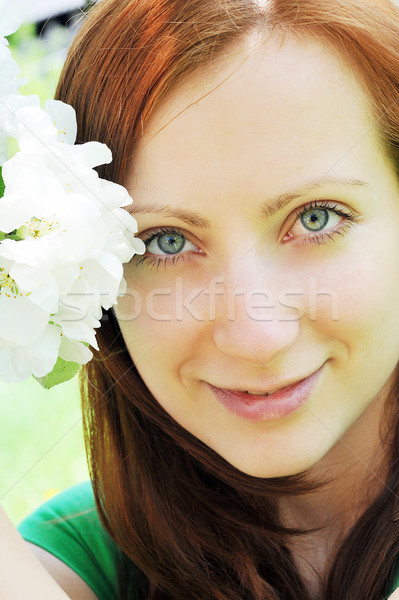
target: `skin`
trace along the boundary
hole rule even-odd
[[[13,598],[13,600],[40,600],[44,598],[51,600],[68,600],[68,597],[49,575],[35,558],[9,520],[2,508],[0,506],[0,594],[2,598]]]
[[[397,180],[392,163],[381,143],[363,86],[333,50],[315,41],[279,40],[254,36],[203,72],[192,75],[165,100],[152,117],[132,161],[127,187],[134,199],[133,207],[142,239],[159,226],[178,226],[188,241],[177,264],[152,268],[138,263],[136,256],[126,268],[127,294],[119,303],[116,312],[129,353],[153,396],[176,421],[238,469],[255,477],[280,477],[308,470],[316,479],[335,478],[333,483],[314,495],[281,501],[282,516],[288,525],[317,526],[333,523],[323,535],[310,538],[308,556],[314,559],[316,547],[320,557],[319,573],[323,572],[335,542],[365,506],[355,503],[356,491],[367,482],[370,492],[360,496],[367,504],[383,485],[385,465],[379,428],[399,353],[399,204]],[[305,405],[287,418],[250,422],[228,411],[218,402],[205,381],[220,387],[276,389],[288,381],[303,379],[322,367],[321,374]],[[356,216],[353,226],[331,211],[324,233],[347,227],[321,243],[310,243],[311,233],[295,216],[309,201],[340,207]],[[174,217],[139,211],[146,204],[198,212],[212,227],[202,229]],[[295,193],[290,205],[268,219],[259,217],[261,204],[286,193]],[[253,299],[252,291],[266,290],[274,306],[259,307],[260,298]],[[312,586],[304,549],[298,563]],[[153,242],[148,255],[166,258]],[[181,309],[182,299],[191,310]]]

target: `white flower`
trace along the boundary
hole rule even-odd
[[[15,3],[11,4],[10,0],[0,0],[0,37],[4,37],[10,35],[18,30],[23,20],[23,16],[20,10],[15,7]]]
[[[14,60],[8,47],[8,42],[5,37],[15,32],[19,27],[22,21],[22,18],[19,11],[14,8],[8,0],[0,0],[0,71],[1,75],[0,82],[0,165],[4,163],[7,158],[6,147],[6,140],[8,136],[4,124],[4,119],[7,119],[9,115],[9,109],[7,105],[6,97],[17,95],[20,84],[18,77],[20,71],[18,66]]]
[[[0,346],[14,347],[30,343],[39,337],[42,333],[50,319],[50,315],[57,310],[58,302],[58,290],[56,281],[52,274],[45,271],[39,271],[25,264],[21,264],[5,259],[0,253]]]
[[[76,364],[85,364],[93,357],[90,347],[98,349],[94,330],[99,327],[103,309],[108,309],[117,302],[118,294],[126,288],[122,263],[145,251],[145,244],[134,236],[138,227],[135,219],[124,210],[132,201],[125,188],[100,178],[94,167],[111,162],[112,156],[107,146],[98,142],[75,145],[77,131],[76,116],[73,108],[59,101],[48,100],[42,110],[38,96],[19,96],[18,67],[13,60],[5,37],[18,29],[19,18],[8,0],[0,0],[0,156],[5,192],[0,201],[0,378],[10,382],[21,381],[32,375],[40,380],[58,368],[54,381],[60,382],[65,374],[72,377]],[[6,160],[6,143],[8,136],[16,139],[19,151],[12,159]]]
[[[37,271],[26,265],[16,264],[0,256],[0,377],[8,382],[16,382],[27,378],[32,374],[40,378],[51,371],[57,359],[61,340],[61,330],[49,324],[53,312],[57,310],[58,302],[58,291],[55,279],[50,273]]]
[[[100,326],[102,309],[107,309],[117,302],[118,295],[125,286],[122,263],[130,260],[135,253],[144,253],[145,244],[135,237],[137,222],[123,208],[132,202],[124,187],[101,179],[93,168],[112,159],[110,150],[98,141],[73,146],[76,136],[76,120],[74,110],[60,102],[46,102],[46,111],[37,105],[23,106],[15,110],[16,119],[8,121],[9,131],[14,131],[20,151],[2,167],[6,191],[0,202],[0,231],[4,239],[0,243],[0,264],[4,266],[0,283],[0,360],[7,365],[8,381],[19,381],[29,376],[44,377],[53,367],[59,357],[65,361],[84,364],[91,359],[92,353],[88,346],[98,349],[94,330]],[[2,367],[0,377],[5,378]]]
[[[13,59],[10,51],[6,44],[0,39],[0,67],[2,75],[0,81],[0,97],[10,94],[17,94],[19,85],[17,79],[20,72],[19,67]]]
[[[28,97],[27,101],[23,96],[17,95],[19,85],[17,78],[19,71],[18,67],[11,58],[10,50],[2,44],[0,38],[0,71],[1,75],[0,82],[0,167],[7,159],[7,151],[6,140],[14,132],[11,124],[15,118],[16,110],[23,104],[31,101],[33,97]]]
[[[49,373],[53,368],[58,358],[60,345],[62,338],[58,328],[49,324],[46,327],[40,337],[30,344],[23,345],[15,348],[0,347],[0,378],[7,382],[11,383],[23,381],[33,374],[36,377],[43,377]]]
[[[75,144],[77,132],[76,114],[74,108],[58,100],[47,100],[45,104],[45,110],[49,115],[55,128],[58,130],[58,141],[70,144]]]
[[[28,104],[15,110],[14,131],[10,131],[13,136],[17,138],[19,149],[25,152],[40,152],[47,147],[55,146],[59,142],[63,142],[69,144],[72,148],[75,142],[77,129],[75,110],[61,101],[50,100],[46,102],[44,111],[40,106],[38,99],[33,96]]]
[[[19,120],[17,114],[20,109],[24,107],[40,107],[40,101],[38,95],[24,96],[17,93],[11,93],[7,95],[0,95],[0,130],[2,134],[8,137],[14,137],[15,139],[17,133]]]

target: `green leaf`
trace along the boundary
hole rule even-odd
[[[5,186],[4,181],[2,175],[2,167],[0,167],[0,197],[1,199],[4,195],[5,190]]]
[[[9,233],[5,233],[0,231],[0,242],[6,239],[9,239],[17,241],[22,241],[24,238],[18,235],[16,228],[15,230]],[[1,166],[0,168],[1,170]]]
[[[73,362],[68,362],[59,357],[53,369],[49,374],[45,376],[40,378],[36,377],[34,378],[46,389],[50,389],[56,385],[63,383],[73,378],[78,372],[81,365],[77,363]]]

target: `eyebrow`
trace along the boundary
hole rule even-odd
[[[360,180],[333,178],[325,178],[314,182],[309,182],[297,190],[276,196],[263,202],[260,209],[260,213],[261,217],[269,219],[283,210],[288,205],[295,200],[321,187],[330,185],[345,186],[369,186],[367,182]],[[159,214],[165,217],[173,217],[178,219],[187,224],[200,229],[211,229],[211,222],[198,213],[177,208],[172,208],[168,205],[159,205],[154,202],[149,204],[133,204],[126,207],[129,213],[134,214]]]

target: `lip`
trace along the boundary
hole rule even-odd
[[[257,422],[258,421],[274,421],[282,419],[294,413],[298,410],[306,403],[312,392],[318,380],[324,365],[307,377],[294,383],[282,388],[267,396],[257,395],[250,395],[244,392],[218,388],[207,382],[208,386],[212,391],[217,400],[232,413],[246,420]]]

